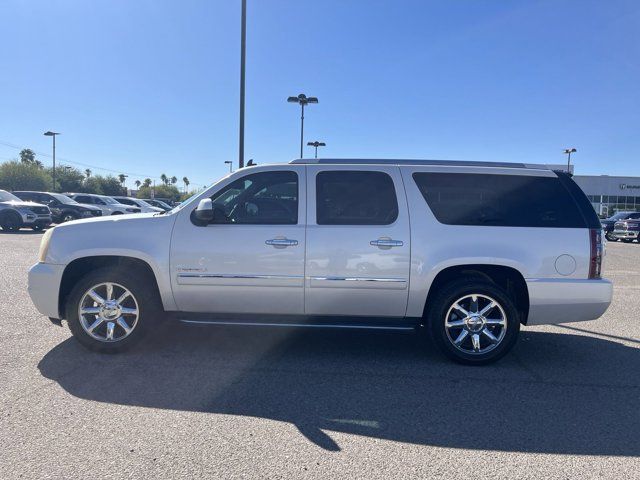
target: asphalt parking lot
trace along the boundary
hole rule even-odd
[[[40,235],[25,230],[17,234],[0,234],[0,402],[0,478],[337,478],[640,478],[640,244],[609,244],[604,275],[615,281],[614,302],[604,317],[596,321],[552,327],[524,327],[514,352],[494,366],[478,368],[458,366],[443,359],[417,335],[356,332],[326,332],[240,327],[195,327],[163,325],[136,350],[119,356],[88,353],[71,338],[68,329],[52,325],[33,308],[26,291],[26,270],[36,259]]]

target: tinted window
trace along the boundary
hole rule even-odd
[[[214,206],[224,213],[222,220],[217,217],[215,223],[249,224],[264,224],[268,225],[287,224],[297,224],[298,214],[298,177],[296,173],[291,171],[275,171],[271,172],[264,172],[247,175],[233,182],[211,197]]]
[[[398,205],[393,181],[389,175],[383,172],[361,171],[340,171],[321,171],[316,177],[316,216],[318,225],[387,225],[393,223],[398,215]]]
[[[92,198],[88,196],[79,195],[74,197],[74,199],[79,203],[93,203],[92,200]]]
[[[573,198],[557,177],[543,177],[485,174],[414,173],[413,177],[425,199],[436,217],[441,223],[455,225],[509,226],[520,227],[553,227],[576,228],[585,227],[586,223]]]

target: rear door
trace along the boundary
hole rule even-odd
[[[408,294],[410,263],[410,234],[405,192],[398,167],[388,166],[308,165],[307,170],[307,189],[308,193],[305,307],[306,315],[386,316],[400,317],[405,316]]]

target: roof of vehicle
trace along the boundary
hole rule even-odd
[[[524,169],[536,169],[551,170],[548,164],[536,164],[522,163],[500,162],[474,161],[459,160],[397,159],[341,159],[323,158],[319,159],[304,158],[291,160],[290,164],[326,164],[347,165],[351,164],[370,165],[382,164],[385,165],[408,165],[410,166],[423,165],[477,167],[519,168]]]

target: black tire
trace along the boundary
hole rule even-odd
[[[31,227],[33,231],[42,231],[44,227],[41,225],[32,225]]]
[[[106,267],[88,273],[80,278],[68,296],[65,307],[66,313],[65,317],[72,333],[81,344],[90,350],[105,353],[115,353],[127,350],[142,339],[153,323],[160,323],[164,316],[160,299],[154,284],[144,275],[115,267]],[[84,328],[79,317],[79,307],[86,293],[95,286],[106,282],[117,284],[114,290],[114,298],[118,296],[116,290],[118,285],[124,287],[132,294],[138,313],[137,321],[129,334],[120,339],[108,341],[95,339]],[[105,324],[110,322],[107,320],[102,320]],[[124,335],[124,330],[120,331]],[[93,317],[97,320],[98,316]]]
[[[612,233],[606,233],[605,236],[607,240],[613,242],[617,241],[617,240],[613,235]]]
[[[627,243],[632,243],[633,241],[633,239],[628,239],[624,238],[626,239],[622,239],[622,242]]]
[[[433,299],[429,299],[426,322],[434,342],[444,355],[457,362],[469,365],[484,365],[497,361],[510,351],[516,342],[520,327],[520,320],[518,311],[512,299],[501,287],[487,280],[478,278],[454,281],[443,286]],[[495,344],[490,351],[485,352],[469,353],[454,345],[454,341],[447,332],[445,325],[447,321],[447,314],[451,315],[451,311],[459,315],[452,307],[460,299],[474,294],[484,297],[489,297],[497,302],[504,314],[504,321],[506,328],[499,343]],[[501,326],[491,326],[488,331],[493,335],[500,331]],[[491,345],[490,341],[482,335],[482,331],[476,330],[478,337],[482,337],[482,341]],[[464,342],[471,342],[472,335],[467,331]],[[463,329],[468,330],[466,326],[460,328],[460,334]],[[488,328],[484,325],[483,330]]]
[[[22,224],[22,219],[19,214],[13,211],[5,211],[0,216],[0,227],[5,231],[17,231],[21,228]]]

